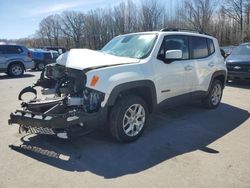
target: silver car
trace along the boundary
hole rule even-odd
[[[22,76],[25,70],[26,71],[28,69],[32,69],[34,68],[34,64],[32,61],[31,52],[24,46],[18,45],[0,44],[0,72],[4,72],[11,76],[15,77]]]

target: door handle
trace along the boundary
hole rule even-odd
[[[192,66],[188,65],[183,68],[187,71],[188,71],[192,70]]]
[[[213,67],[215,64],[212,62],[211,61],[208,65],[209,67]]]

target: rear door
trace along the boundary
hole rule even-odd
[[[4,52],[5,45],[0,45],[0,69],[6,69],[7,68],[6,61],[7,63],[7,58],[5,53]]]
[[[191,58],[193,61],[193,65],[195,69],[193,76],[193,86],[192,90],[195,91],[207,91],[209,86],[212,75],[215,71],[216,67],[216,62],[214,62],[214,61],[216,57],[214,44],[212,39],[206,38],[207,37],[190,36],[190,41],[189,39],[190,47],[190,54]]]

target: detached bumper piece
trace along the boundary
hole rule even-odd
[[[54,130],[50,128],[46,128],[38,127],[40,128],[33,127],[29,127],[29,129],[27,130],[25,130],[25,128],[21,126],[19,127],[23,129],[23,131],[26,131],[30,133],[35,134],[42,134],[49,135],[53,135],[57,134],[53,131]]]
[[[96,129],[100,122],[102,122],[102,117],[104,117],[105,112],[103,111],[98,112],[89,114],[84,112],[80,112],[75,110],[62,114],[49,114],[20,110],[18,110],[14,113],[10,113],[10,118],[8,122],[10,124],[19,124],[21,129],[27,132],[38,134],[56,135],[61,138],[67,138],[75,136],[80,136],[90,132]]]

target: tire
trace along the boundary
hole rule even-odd
[[[42,71],[45,67],[45,63],[41,62],[38,62],[36,68],[37,66],[37,70]]]
[[[120,99],[113,107],[110,114],[109,119],[109,126],[111,134],[114,138],[121,142],[131,142],[139,138],[143,132],[145,127],[148,116],[148,109],[146,104],[143,99],[139,97],[131,95],[130,95]],[[131,112],[133,113],[135,114],[131,114]]]
[[[23,75],[24,73],[24,68],[22,64],[18,63],[14,63],[10,65],[8,69],[8,75],[12,76],[13,77],[19,77]]]
[[[214,80],[211,87],[209,91],[209,93],[206,98],[202,100],[203,105],[204,107],[209,109],[213,109],[217,108],[220,104],[223,92],[222,82],[219,80]]]

